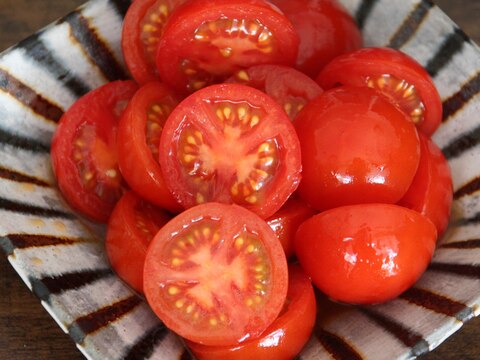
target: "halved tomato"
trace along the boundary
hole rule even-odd
[[[300,145],[294,127],[284,111],[276,102],[263,92],[247,86],[236,84],[220,84],[201,89],[182,101],[175,109],[168,118],[161,136],[159,158],[165,181],[176,199],[186,208],[202,203],[211,201],[240,204],[265,218],[276,212],[296,189],[300,180],[301,167]]]
[[[154,204],[173,212],[179,212],[183,209],[173,197],[165,184],[158,160],[158,150],[162,129],[167,118],[178,102],[176,95],[166,86],[158,82],[150,82],[140,88],[131,100],[123,115],[119,124],[118,133],[119,163],[121,173],[128,184],[135,192]]]
[[[172,215],[154,206],[143,200],[133,192],[130,191],[125,193],[116,205],[109,219],[105,243],[106,251],[111,265],[118,275],[123,280],[138,292],[143,293],[143,269],[148,246],[153,238],[161,227],[165,225],[172,217]]]
[[[436,225],[439,237],[444,233],[448,226],[453,196],[453,186],[450,168],[440,148],[429,138],[420,132],[420,137],[421,153],[419,167],[411,185],[407,192],[398,204],[417,211],[429,218]]]
[[[186,0],[136,0],[130,5],[124,19],[121,42],[123,54],[128,68],[134,79],[140,84],[144,84],[150,81],[158,79],[158,75],[155,63],[155,56],[160,38],[167,20],[174,9]]]
[[[306,103],[322,93],[320,86],[312,79],[294,68],[286,66],[266,64],[267,65],[259,65],[237,71],[233,76],[226,80],[227,83],[238,83],[250,86],[258,89],[269,95],[281,105],[289,117],[293,120]]]
[[[156,62],[159,73],[163,81],[183,92],[192,92],[213,83],[221,82],[238,70],[259,64],[272,63],[294,65],[298,50],[298,37],[291,23],[281,12],[268,1],[262,0],[197,0],[188,2],[176,10],[168,22],[158,48]]]
[[[442,103],[438,92],[430,76],[422,66],[412,58],[398,50],[389,48],[373,47],[371,48],[364,48],[338,57],[333,60],[322,70],[317,79],[318,83],[326,90],[339,85],[367,86],[376,89],[386,96],[403,111],[407,114],[420,130],[430,137],[438,127],[442,118]]]
[[[51,157],[53,169],[60,190],[69,204],[77,211],[94,220],[102,222],[106,222],[114,206],[123,193],[123,180],[118,168],[116,134],[118,122],[129,100],[134,94],[138,87],[133,81],[115,81],[104,85],[88,93],[76,101],[62,117],[52,140],[51,151]]]
[[[295,358],[309,339],[315,322],[316,314],[316,302],[314,290],[310,280],[298,265],[289,265],[289,283],[287,297],[284,308],[279,316],[260,337],[242,343],[235,346],[220,346],[216,347],[203,345],[187,341],[186,343],[198,360],[242,360],[251,359],[274,360],[290,360]]]
[[[178,334],[189,340],[207,345],[231,345],[257,337],[275,320],[282,308],[286,298],[288,283],[288,271],[286,259],[281,246],[270,227],[257,215],[240,206],[215,203],[207,203],[187,210],[178,215],[158,232],[148,249],[144,270],[144,291],[149,304],[165,325]]]
[[[287,201],[276,213],[266,219],[267,222],[274,231],[281,243],[287,258],[291,257],[294,253],[294,242],[295,234],[299,226],[305,221],[317,213],[313,208],[308,205],[297,196],[292,196]]]
[[[297,68],[313,78],[317,76],[324,66],[337,56],[361,48],[363,44],[362,35],[355,21],[338,0],[272,0],[272,2],[280,8],[291,22],[299,35],[300,41],[299,51],[296,63]]]

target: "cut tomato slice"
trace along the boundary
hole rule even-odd
[[[186,3],[173,14],[168,23],[158,47],[156,62],[162,80],[181,91],[192,92],[213,83],[221,82],[238,70],[259,64],[272,63],[293,65],[297,56],[299,40],[294,28],[287,18],[275,7],[270,2],[262,0],[197,0]]]
[[[290,360],[295,358],[309,339],[315,322],[316,314],[316,302],[314,290],[310,280],[298,265],[289,265],[289,284],[286,302],[281,314],[274,322],[259,338],[250,340],[232,347],[222,346],[215,347],[198,344],[189,341],[185,342],[199,360],[240,360],[251,359],[274,360]]]
[[[179,212],[183,209],[173,197],[165,184],[158,160],[158,150],[162,129],[167,118],[178,102],[177,98],[171,90],[159,82],[150,82],[140,88],[131,100],[120,121],[118,132],[119,164],[123,177],[131,188],[145,199],[158,206],[173,212]]]
[[[238,83],[250,86],[258,89],[266,93],[279,103],[292,121],[306,103],[322,93],[322,90],[318,84],[308,76],[293,68],[287,66],[266,64],[254,66],[247,69],[237,71],[231,78],[227,79],[226,83]]]
[[[168,222],[172,217],[169,213],[155,207],[142,199],[134,193],[130,191],[125,193],[116,205],[109,219],[105,244],[108,257],[111,265],[118,275],[123,280],[138,292],[143,293],[143,270],[146,253],[149,244],[160,228]]]
[[[240,84],[222,84],[211,86],[196,92],[180,103],[167,120],[161,137],[159,159],[166,183],[177,200],[186,208],[209,201],[239,204],[257,213],[262,217],[268,217],[278,210],[298,186],[301,170],[300,145],[294,128],[286,114],[275,101],[261,91]]]
[[[386,96],[404,112],[408,115],[420,130],[429,136],[433,134],[440,124],[442,117],[442,103],[438,92],[430,76],[424,68],[412,58],[398,50],[387,48],[374,47],[372,48],[365,48],[337,57],[322,70],[317,79],[318,83],[326,90],[339,85],[367,86],[376,89]]]
[[[51,157],[53,168],[59,188],[67,201],[73,208],[91,219],[102,222],[106,222],[114,206],[123,193],[123,180],[118,167],[116,137],[116,132],[119,119],[129,100],[137,90],[137,85],[132,81],[114,81],[88,93],[76,101],[62,117],[52,140]]]
[[[286,297],[288,282],[288,272],[286,259],[281,246],[273,232],[263,220],[253,213],[239,206],[216,203],[208,203],[191,208],[178,215],[158,232],[148,249],[144,270],[144,291],[149,304],[161,320],[173,331],[189,340],[208,345],[231,345],[258,336],[273,322],[280,312]]]
[[[158,79],[158,75],[155,63],[155,56],[160,38],[163,33],[164,27],[170,15],[174,9],[186,0],[135,0],[129,8],[125,16],[122,34],[122,49],[126,64],[132,76],[138,83],[143,84],[153,80]]]

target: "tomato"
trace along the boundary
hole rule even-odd
[[[292,196],[275,214],[267,218],[266,220],[269,225],[274,231],[281,243],[287,258],[291,257],[294,253],[294,249],[293,247],[295,234],[301,223],[316,214],[316,211],[309,206],[299,198],[296,196]]]
[[[174,9],[186,0],[136,0],[130,5],[124,19],[121,41],[122,51],[128,68],[132,76],[138,83],[143,84],[153,80],[158,79],[158,75],[155,63],[155,54],[165,25],[171,13]]]
[[[156,62],[160,76],[165,82],[181,91],[192,92],[210,84],[221,82],[238,70],[259,64],[272,63],[294,65],[298,49],[298,37],[292,25],[284,15],[267,0],[196,0],[187,3],[177,9],[168,22],[158,48]]]
[[[394,298],[412,286],[426,269],[434,252],[437,236],[435,225],[429,219],[417,212],[397,205],[387,204],[360,204],[340,207],[323,212],[306,221],[300,226],[295,239],[295,251],[301,265],[317,287],[332,299],[348,303],[363,304],[383,302]]]
[[[271,1],[281,9],[292,23],[299,36],[300,40],[299,51],[296,63],[297,68],[311,77],[314,78],[318,75],[321,69],[337,56],[361,48],[363,44],[362,35],[355,21],[341,4],[335,0],[273,0]]]
[[[75,210],[96,221],[106,222],[115,204],[121,196],[123,191],[123,181],[118,166],[116,140],[116,131],[119,119],[129,100],[137,89],[137,85],[132,81],[114,81],[90,92],[78,99],[63,115],[52,139],[51,152],[51,159],[58,186],[67,201]]]
[[[328,89],[339,84],[361,86],[368,86],[378,90],[389,98],[408,115],[421,131],[430,136],[438,127],[442,118],[442,103],[438,92],[430,76],[424,68],[412,58],[397,50],[389,48],[365,48],[338,57],[328,64],[318,76],[317,81],[324,89]]]
[[[138,292],[143,293],[143,270],[147,249],[150,242],[161,227],[165,225],[172,217],[170,214],[154,206],[143,200],[133,192],[130,191],[125,193],[118,202],[113,210],[108,223],[105,245],[107,254],[111,265],[118,275],[123,280]]]
[[[131,188],[145,199],[156,205],[174,212],[181,212],[181,207],[173,197],[165,184],[158,160],[158,149],[162,130],[166,119],[178,102],[177,98],[169,88],[159,82],[152,82],[141,87],[131,100],[122,117],[119,125],[118,134],[119,164],[122,175]]]
[[[161,136],[159,157],[162,171],[166,182],[176,199],[186,208],[202,203],[212,201],[226,203],[235,203],[245,207],[265,218],[276,212],[296,189],[300,180],[301,166],[300,145],[292,123],[280,106],[266,94],[253,88],[237,84],[218,84],[202,89],[189,96],[176,107],[167,120]]]
[[[373,202],[397,203],[408,189],[415,175],[419,163],[420,147],[417,131],[406,115],[373,89],[347,86],[342,86],[325,92],[308,104],[300,113],[294,122],[301,145],[303,173],[298,192],[302,199],[320,211],[337,206]]]
[[[439,237],[444,233],[448,225],[453,197],[453,184],[449,165],[442,152],[434,142],[425,135],[420,134],[421,154],[419,167],[412,183],[408,191],[398,204],[417,211],[428,217],[436,226]]]
[[[268,65],[259,65],[237,71],[232,77],[225,81],[229,83],[238,83],[254,87],[266,93],[279,103],[283,108],[292,121],[300,110],[304,107],[306,103],[322,93],[322,90],[318,84],[306,75],[290,67],[279,65]]]
[[[280,312],[286,298],[288,283],[288,270],[285,256],[281,246],[269,226],[255,214],[240,206],[215,203],[207,203],[187,210],[178,215],[158,232],[149,246],[144,266],[144,291],[149,304],[166,326],[181,336],[195,342],[213,346],[224,345],[232,345],[258,336],[273,322]]]
[[[306,276],[300,267],[293,265],[289,265],[289,283],[286,303],[281,314],[267,329],[259,338],[250,340],[231,347],[223,346],[214,347],[197,344],[189,341],[185,342],[198,360],[240,360],[251,359],[274,360],[291,360],[299,353],[309,338],[315,322],[316,312],[316,301],[314,291],[311,282]]]

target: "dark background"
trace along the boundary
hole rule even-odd
[[[10,265],[0,249],[0,359],[25,360],[29,359],[80,360],[84,358],[76,348],[74,343],[57,325],[27,288]],[[0,0],[0,52],[10,46],[82,4],[84,0]],[[480,319],[476,318],[466,324],[456,333],[431,353],[421,358],[424,360],[449,360],[458,359],[467,360],[480,359]],[[437,0],[436,3],[469,35],[480,45],[480,0]]]

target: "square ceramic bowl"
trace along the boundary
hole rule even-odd
[[[176,359],[189,357],[179,340],[162,325],[143,300],[120,281],[110,268],[103,249],[102,228],[79,220],[65,204],[56,188],[50,165],[49,144],[59,118],[79,96],[108,81],[128,76],[120,49],[122,19],[130,1],[123,0],[93,0],[0,55],[0,244],[17,272],[64,331],[69,334],[87,359],[131,359],[135,358]],[[352,359],[409,359],[433,349],[469,320],[480,313],[480,126],[480,74],[480,52],[476,45],[437,7],[427,0],[341,0],[361,25],[366,45],[393,46],[411,55],[424,65],[433,77],[443,100],[444,120],[433,138],[444,152],[452,169],[455,193],[451,226],[438,248],[431,265],[419,282],[396,300],[376,306],[343,308],[333,304],[328,317],[319,319],[315,332],[299,358],[304,360],[337,357]]]

